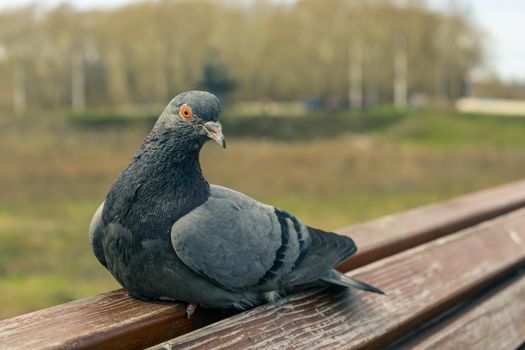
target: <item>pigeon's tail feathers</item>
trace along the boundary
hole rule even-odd
[[[328,232],[310,227],[307,227],[310,239],[309,244],[301,254],[296,264],[294,271],[287,276],[287,287],[311,283],[323,277],[337,265],[356,252],[357,248],[354,242],[350,237]]]
[[[347,276],[337,271],[333,270],[325,276],[321,278],[321,280],[331,284],[359,289],[365,291],[383,295],[387,295],[383,291],[378,288],[366,283],[353,278]]]
[[[337,233],[322,231],[324,230],[308,227],[311,240],[308,256],[321,261],[323,261],[325,266],[330,265],[330,269],[345,260],[357,251],[357,247],[354,242],[350,237],[336,234]]]

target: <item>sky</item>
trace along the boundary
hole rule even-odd
[[[427,0],[432,6],[438,9],[445,9],[452,3],[466,9],[473,21],[479,25],[485,34],[484,38],[487,49],[487,57],[485,66],[480,71],[492,71],[496,73],[503,79],[508,81],[513,80],[525,81],[525,19],[525,0]],[[111,8],[139,0],[69,0],[74,6],[81,9],[96,8]],[[0,10],[6,8],[35,2],[48,7],[52,7],[64,2],[64,0],[41,0],[37,1],[27,0],[0,0]],[[278,1],[291,2],[295,0],[274,0]]]
[[[487,66],[505,80],[516,80],[525,81],[525,0],[465,0],[461,1],[447,0],[430,0],[431,5],[440,9],[446,8],[451,2],[462,3],[463,8],[466,8],[471,17],[486,34],[484,38],[487,49]]]

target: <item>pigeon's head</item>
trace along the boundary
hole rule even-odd
[[[222,131],[222,127],[218,120],[221,106],[218,98],[213,94],[203,91],[188,91],[180,94],[173,98],[163,112],[159,120],[165,129],[176,131],[177,137],[182,138],[188,142],[196,143],[201,146],[209,139],[214,140],[224,148],[227,146]]]

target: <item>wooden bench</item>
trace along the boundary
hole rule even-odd
[[[148,347],[155,349],[267,349],[271,348],[338,349],[368,349],[388,346],[424,349],[449,347],[488,349],[510,349],[525,345],[525,187],[525,181],[511,184],[400,213],[343,229],[338,232],[353,237],[360,249],[356,255],[339,266],[340,270],[378,286],[389,295],[381,296],[350,290],[331,288],[307,290],[278,302],[233,315],[214,310],[199,309],[190,321],[185,318],[185,305],[177,303],[145,302],[128,297],[124,291],[118,290],[0,321],[0,348],[81,348],[136,349]]]

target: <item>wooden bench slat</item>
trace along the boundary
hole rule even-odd
[[[225,315],[213,310],[199,310],[190,321],[186,320],[184,312],[185,305],[172,303],[158,303],[144,302],[129,297],[121,290],[99,295],[0,321],[0,344],[9,344],[11,348],[16,346],[23,348],[36,345],[51,344],[58,346],[65,346],[69,344],[87,348],[116,342],[129,349],[143,348],[186,333],[225,317]],[[525,205],[525,180],[515,183],[461,197],[441,203],[409,211],[341,230],[340,233],[352,235],[359,247],[358,254],[339,267],[343,271],[398,252],[406,247],[414,246],[438,236],[455,232],[459,228],[466,227]]]
[[[171,303],[155,302],[145,302],[129,297],[125,291],[121,289],[27,314],[0,321],[0,347],[27,349],[32,347],[91,348],[95,347],[114,348],[143,348],[155,343],[160,339],[164,339],[186,333],[193,329],[203,326],[217,319],[209,315],[205,309],[202,316],[188,321],[185,316],[185,306]]]
[[[378,286],[389,294],[385,297],[362,292],[325,290],[310,291],[290,297],[276,305],[268,305],[237,315],[152,348],[159,349],[264,349],[270,346],[281,348],[307,349],[374,348],[382,346],[398,338],[418,325],[445,311],[462,300],[478,292],[525,262],[525,208],[516,212],[459,233],[442,238],[363,267],[351,274]]]
[[[358,267],[416,246],[448,234],[474,225],[525,206],[525,181],[517,182],[459,197],[439,203],[413,209],[401,213],[380,218],[339,230],[338,232],[352,237],[359,248],[356,254],[339,266],[340,271],[345,272]]]
[[[433,326],[422,335],[404,344],[404,346],[414,349],[465,349],[516,349],[525,342],[525,275],[521,273],[521,276],[498,288],[473,305]]]

